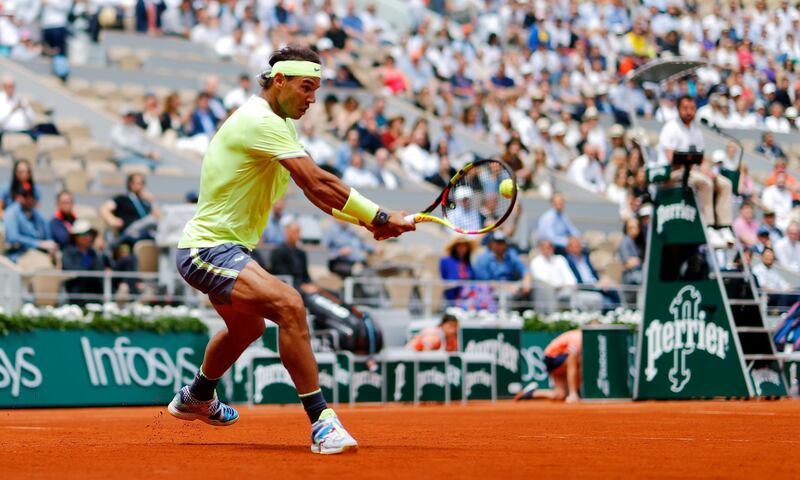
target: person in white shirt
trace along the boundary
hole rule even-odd
[[[244,73],[239,75],[238,86],[227,93],[223,101],[225,108],[229,111],[233,110],[243,105],[252,94],[251,87],[251,80],[250,75]]]
[[[354,150],[351,155],[350,163],[345,169],[343,174],[342,181],[355,188],[377,188],[379,184],[378,178],[369,170],[364,167],[363,151],[359,150]]]
[[[433,155],[423,148],[425,140],[425,131],[417,129],[412,135],[411,143],[397,151],[397,155],[405,171],[410,177],[418,182],[422,182],[427,177],[435,173],[438,169],[438,159]]]
[[[752,129],[757,128],[758,123],[755,114],[748,111],[748,100],[740,95],[735,102],[735,111],[731,114],[730,123],[730,128],[743,129]]]
[[[300,144],[304,145],[305,149],[315,161],[319,165],[334,165],[336,161],[336,152],[331,143],[322,138],[321,136],[316,134],[315,126],[313,122],[307,121],[301,122],[301,131],[299,137]]]
[[[775,102],[770,105],[770,115],[764,120],[766,129],[773,132],[784,133],[790,133],[791,127],[788,120],[783,117],[783,107],[779,102]]]
[[[695,190],[705,223],[711,227],[708,231],[709,242],[720,247],[725,243],[732,244],[736,242],[730,229],[732,222],[732,183],[722,175],[714,175],[705,161],[702,166],[691,167],[688,184]],[[695,100],[689,96],[681,96],[677,102],[679,119],[665,123],[659,136],[658,165],[671,165],[673,152],[704,151],[704,142],[702,132],[694,121],[697,110]],[[679,182],[683,175],[683,167],[673,166],[671,170],[671,182]]]
[[[569,167],[568,174],[571,179],[580,186],[595,193],[603,193],[606,188],[602,165],[598,156],[598,147],[591,143],[587,142],[584,145],[584,154],[576,158]]]
[[[375,158],[377,167],[375,172],[382,187],[389,190],[395,190],[401,185],[397,175],[389,169],[390,152],[385,148],[379,148],[375,153]]]
[[[789,223],[790,214],[792,209],[792,193],[786,186],[786,178],[785,174],[781,173],[775,177],[775,184],[763,189],[761,200],[765,209],[774,212],[776,219],[776,224],[780,229],[785,231]]]
[[[794,273],[800,274],[800,224],[796,223],[791,223],[786,230],[786,235],[782,238],[775,242],[774,246],[776,258],[782,267]]]
[[[27,133],[35,137],[34,128],[34,113],[28,101],[16,93],[16,86],[14,78],[9,75],[5,75],[2,80],[3,91],[0,95],[0,135],[4,132]]]
[[[576,279],[564,257],[560,255],[555,255],[553,243],[543,238],[538,245],[539,253],[530,261],[530,271],[533,280],[540,285],[535,295],[537,307],[546,310],[553,310],[555,301],[569,301],[577,284]],[[549,288],[541,288],[542,285]]]
[[[784,307],[789,307],[797,301],[797,295],[786,294],[793,289],[789,283],[774,266],[776,261],[776,252],[769,248],[765,248],[761,255],[761,262],[752,266],[752,271],[757,280],[759,288],[767,292],[767,302],[769,306]]]
[[[73,4],[72,0],[48,0],[42,4],[40,18],[40,22],[42,30],[42,39],[44,44],[52,54],[67,56],[67,40],[69,33],[67,28],[68,24],[68,16]]]

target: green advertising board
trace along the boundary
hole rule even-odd
[[[447,373],[450,402],[464,401],[466,400],[463,394],[463,363],[461,354],[457,353],[448,354]]]
[[[493,355],[489,354],[469,354],[465,353],[460,357],[463,364],[463,397],[465,401],[474,400],[495,400],[497,397],[497,372],[495,359]]]
[[[36,330],[32,332],[15,333],[0,337],[0,408],[25,407],[132,405],[167,404],[178,389],[192,381],[202,360],[208,335],[193,333],[175,333],[131,332],[107,333],[90,330]]]
[[[417,361],[416,366],[416,402],[445,402],[449,401],[449,397],[447,377],[447,358],[443,355],[436,355],[440,358],[422,358]]]
[[[278,355],[273,354],[252,357],[249,370],[252,381],[253,391],[251,396],[253,404],[295,404],[299,402],[298,395],[289,373],[283,365]],[[317,353],[315,355],[318,367],[320,387],[325,399],[333,403],[337,403],[335,378],[336,360],[335,355],[328,353]]]
[[[387,395],[386,400],[392,402],[414,402],[416,389],[415,382],[415,362],[410,359],[396,359],[385,359],[386,383],[386,391]]]
[[[348,352],[343,351],[335,353],[336,363],[335,378],[337,389],[338,402],[343,403],[351,403],[351,395],[350,388],[353,369],[353,356]]]
[[[563,332],[550,332],[524,331],[521,335],[521,345],[520,352],[522,364],[521,373],[522,384],[526,385],[531,382],[536,382],[543,388],[550,384],[550,379],[544,360],[544,351],[548,344]]]
[[[350,379],[351,402],[383,402],[384,374],[384,366],[382,362],[378,361],[370,363],[370,357],[353,355],[352,362],[352,373]]]
[[[658,192],[656,207],[650,223],[645,276],[645,297],[642,326],[639,331],[637,351],[637,375],[634,387],[634,399],[678,399],[724,397],[746,397],[754,395],[743,361],[738,336],[733,327],[732,316],[719,275],[713,277],[704,271],[706,244],[704,227],[692,193],[677,188]],[[712,270],[716,263],[708,262]]]
[[[520,354],[521,338],[521,328],[508,327],[474,326],[465,325],[459,328],[459,343],[464,353],[483,353],[491,355],[495,358],[497,375],[497,392],[498,398],[511,398],[522,388],[522,366],[524,362]]]
[[[618,325],[598,325],[596,326],[583,326],[582,331],[582,359],[581,363],[582,373],[582,398],[599,400],[616,399],[631,399],[631,394],[629,353],[632,334],[629,327]]]

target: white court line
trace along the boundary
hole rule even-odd
[[[689,411],[684,414],[692,414],[717,415],[749,416],[776,416],[780,415],[789,416],[798,416],[796,415],[784,414],[780,414],[772,412],[734,412],[726,411],[704,410],[697,411]]]

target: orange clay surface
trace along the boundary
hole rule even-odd
[[[480,478],[582,478],[737,478],[756,479],[799,478],[796,456],[800,442],[800,401],[566,404],[505,401],[464,406],[380,406],[339,407],[340,418],[362,445],[358,453],[324,457],[310,454],[308,421],[299,407],[240,407],[241,417],[237,425],[222,428],[174,419],[161,407],[128,408],[21,410],[0,410],[0,478],[70,478],[93,479],[130,478],[182,480],[212,478],[231,480],[255,478],[265,479]]]

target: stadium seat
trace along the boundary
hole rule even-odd
[[[336,292],[340,292],[343,286],[343,280],[338,276],[330,273],[319,277],[314,281],[315,284],[324,289]]]
[[[149,175],[151,172],[150,168],[146,165],[142,164],[125,164],[127,165],[122,165],[120,169],[122,173],[128,175],[136,173],[144,175]]]
[[[55,172],[57,176],[62,178],[66,176],[68,173],[76,171],[83,171],[83,166],[80,161],[72,160],[68,160],[66,161],[56,162],[51,165],[51,169]]]
[[[103,162],[110,162],[113,158],[113,152],[110,148],[104,147],[98,145],[94,145],[87,150],[84,155],[84,158],[87,164],[87,168],[91,164]]]
[[[123,84],[120,88],[120,95],[126,100],[134,104],[141,102],[145,94],[145,89],[142,85],[134,84]]]
[[[606,267],[602,274],[607,277],[616,284],[620,284],[622,281],[622,275],[624,268],[623,264],[618,261],[611,261]]]
[[[67,83],[67,88],[72,92],[79,96],[88,96],[92,94],[92,87],[90,82],[84,79],[72,77],[70,77]]]
[[[39,154],[47,154],[54,149],[58,147],[68,146],[68,142],[66,138],[62,136],[58,135],[42,135],[38,137],[37,143],[39,151]]]
[[[108,172],[103,172],[98,175],[98,183],[101,187],[114,188],[125,188],[126,175],[119,171],[110,171]]]
[[[34,165],[37,163],[38,155],[38,146],[35,144],[29,144],[25,145],[19,145],[12,150],[11,149],[11,154],[14,161],[26,160]]]
[[[77,169],[66,172],[63,176],[63,184],[65,189],[70,191],[74,194],[80,194],[87,193],[89,184],[89,179],[87,173],[84,169]]]
[[[68,145],[63,145],[55,147],[46,153],[42,152],[51,164],[56,163],[74,160],[73,155],[71,147]]]
[[[95,96],[105,99],[114,97],[118,95],[118,87],[113,82],[105,81],[98,81],[93,84],[92,90]]]
[[[20,146],[29,145],[34,145],[34,142],[29,135],[22,133],[4,133],[2,139],[2,146],[3,150],[8,151],[12,151]]]
[[[171,165],[163,165],[165,166],[160,166],[155,169],[154,174],[160,176],[184,176],[185,174],[184,170],[179,167]]]
[[[584,246],[588,248],[591,251],[598,249],[602,243],[606,240],[606,233],[598,230],[587,230],[583,235],[583,240]]]
[[[141,272],[154,273],[158,272],[158,257],[159,253],[158,248],[153,240],[140,240],[134,244],[133,251],[138,260],[138,271]]]

